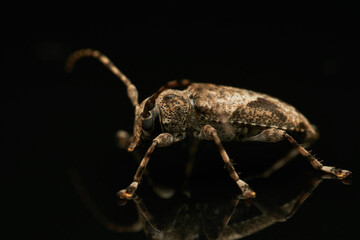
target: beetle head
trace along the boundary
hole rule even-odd
[[[150,98],[145,99],[141,104],[135,107],[135,116],[133,134],[133,139],[128,148],[128,151],[133,151],[140,141],[146,141],[151,139],[156,131],[159,123],[159,112],[157,107],[154,103],[154,107],[145,114],[144,115],[144,111],[148,108],[146,108],[146,104],[149,100],[152,97],[148,97]]]
[[[138,144],[142,140],[148,140],[160,129],[157,127],[159,124],[159,110],[156,104],[156,100],[162,92],[166,91],[165,90],[181,86],[185,87],[190,85],[190,81],[186,79],[182,79],[184,80],[176,81],[176,80],[168,82],[167,84],[163,86],[151,96],[146,99],[139,105],[135,105],[135,117],[134,126],[133,139],[128,148],[128,151],[133,151]]]

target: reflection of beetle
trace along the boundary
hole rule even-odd
[[[289,182],[277,182],[271,178],[264,181],[259,182],[257,187],[259,198],[248,200],[244,200],[242,196],[228,189],[224,189],[219,194],[215,195],[208,191],[199,189],[198,195],[191,198],[190,199],[181,194],[177,194],[172,199],[160,200],[155,194],[147,193],[141,198],[135,195],[133,199],[136,205],[145,232],[150,238],[159,240],[168,239],[237,239],[254,234],[272,225],[277,222],[283,222],[295,214],[298,209],[316,188],[325,176],[321,176],[317,174],[309,178],[307,174],[299,173],[299,176],[294,176],[293,180]]]
[[[119,191],[118,195],[121,199],[130,200],[139,185],[143,174],[151,155],[156,147],[165,147],[182,140],[189,134],[200,140],[213,140],[216,144],[227,169],[231,177],[241,190],[245,198],[252,198],[256,195],[246,182],[239,178],[221,142],[235,140],[248,141],[275,142],[285,139],[294,145],[297,151],[310,161],[311,165],[316,169],[335,175],[338,179],[344,179],[350,176],[352,172],[323,165],[311,154],[294,140],[291,134],[302,134],[306,145],[317,138],[317,132],[304,116],[293,107],[277,99],[264,94],[242,89],[205,83],[191,83],[187,80],[169,82],[152,95],[139,104],[137,89],[130,81],[106,56],[95,50],[86,49],[74,52],[69,58],[66,66],[67,70],[71,70],[75,62],[82,57],[94,57],[100,61],[117,76],[121,79],[127,88],[127,93],[135,109],[135,116],[133,136],[124,142],[129,142],[128,150],[132,152],[140,142],[152,141],[136,172],[133,182],[125,189]],[[171,89],[179,86],[188,87],[183,91]],[[275,166],[283,165],[289,159],[284,157],[285,160]]]
[[[135,216],[135,212],[131,205],[117,209],[124,210],[118,214],[118,219],[124,220],[122,224],[116,223],[103,214],[101,210],[90,196],[76,171],[72,168],[71,176],[78,193],[89,209],[92,214],[103,226],[112,231],[120,232],[120,236],[124,233],[134,233],[142,230],[150,239],[162,240],[169,239],[177,240],[194,239],[221,239],[226,240],[242,238],[258,232],[278,222],[283,222],[292,217],[323,180],[330,178],[337,178],[333,175],[309,170],[299,171],[291,174],[290,179],[287,171],[279,171],[277,175],[266,179],[257,179],[254,184],[258,190],[258,198],[246,199],[231,186],[219,188],[218,194],[213,194],[212,188],[195,187],[196,191],[189,198],[187,194],[177,193],[168,199],[162,199],[149,188],[144,189],[139,195],[135,194],[130,203],[134,203],[139,217],[137,221],[129,218],[129,214]],[[282,181],[285,177],[289,181]],[[127,213],[123,216],[125,209]]]

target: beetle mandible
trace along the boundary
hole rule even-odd
[[[253,198],[257,195],[238,175],[226,151],[221,142],[234,140],[243,141],[276,142],[286,139],[294,146],[296,151],[305,157],[314,168],[333,175],[341,180],[351,177],[351,172],[330,166],[326,166],[319,162],[312,154],[299,144],[291,135],[296,134],[302,134],[305,146],[318,138],[318,134],[314,126],[310,124],[306,117],[290,105],[278,99],[265,94],[238,88],[207,83],[191,83],[187,80],[175,81],[170,81],[149,97],[139,103],[137,89],[125,75],[113,64],[111,60],[99,51],[91,49],[82,49],[75,52],[69,56],[65,66],[67,71],[71,71],[76,61],[84,57],[93,57],[102,63],[124,83],[127,88],[127,94],[135,109],[135,116],[133,134],[127,151],[133,151],[140,142],[152,142],[141,161],[135,174],[133,181],[126,189],[120,190],[117,194],[121,199],[128,200],[132,198],[139,185],[146,167],[153,151],[158,147],[166,147],[182,140],[189,134],[200,140],[209,140],[215,142],[231,178],[240,188],[245,198]],[[186,86],[186,90],[177,90],[173,88]]]

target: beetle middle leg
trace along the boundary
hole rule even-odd
[[[297,150],[301,155],[308,159],[311,165],[316,169],[328,173],[335,175],[340,180],[348,178],[352,174],[349,170],[344,170],[331,166],[325,166],[316,159],[312,154],[299,144],[297,142],[294,138],[289,135],[286,131],[280,129],[270,128],[265,130],[254,136],[243,139],[246,141],[251,141],[272,142],[276,142],[285,139],[289,141]]]
[[[117,194],[121,199],[125,199],[130,200],[137,189],[139,185],[143,175],[145,169],[152,154],[156,147],[166,147],[178,141],[179,140],[172,135],[168,133],[167,133],[163,133],[159,135],[152,141],[152,142],[141,162],[137,170],[132,183],[125,189],[120,190]]]
[[[218,147],[220,154],[222,158],[225,163],[225,166],[229,173],[231,178],[234,180],[241,190],[245,198],[254,198],[257,194],[251,189],[247,183],[242,180],[241,180],[231,162],[228,155],[225,150],[218,135],[216,129],[209,125],[205,125],[202,129],[200,135],[200,137],[206,140],[214,140],[216,144]]]

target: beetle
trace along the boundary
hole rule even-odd
[[[245,181],[240,178],[221,142],[237,140],[242,141],[277,142],[286,139],[293,145],[296,152],[304,156],[315,169],[331,174],[341,180],[349,178],[353,174],[349,171],[330,166],[325,166],[291,136],[299,133],[303,138],[304,145],[308,145],[319,137],[315,127],[309,122],[307,118],[292,106],[274,97],[253,91],[244,89],[207,83],[192,83],[188,80],[170,81],[149,97],[139,103],[137,87],[114,65],[110,59],[99,51],[91,49],[82,49],[70,54],[65,66],[66,70],[70,72],[77,61],[84,57],[92,57],[98,60],[122,81],[127,88],[127,94],[135,110],[135,115],[133,135],[125,142],[129,142],[128,151],[132,151],[142,142],[151,142],[150,146],[142,159],[134,176],[133,182],[125,189],[120,190],[117,194],[120,199],[130,200],[139,186],[145,169],[154,150],[158,147],[167,147],[184,139],[189,135],[193,135],[196,139],[214,141],[218,149],[232,180],[237,184],[245,198],[254,198],[256,194]],[[288,159],[281,161],[274,167],[276,168],[284,164]],[[177,90],[176,87],[184,87],[184,90]]]

